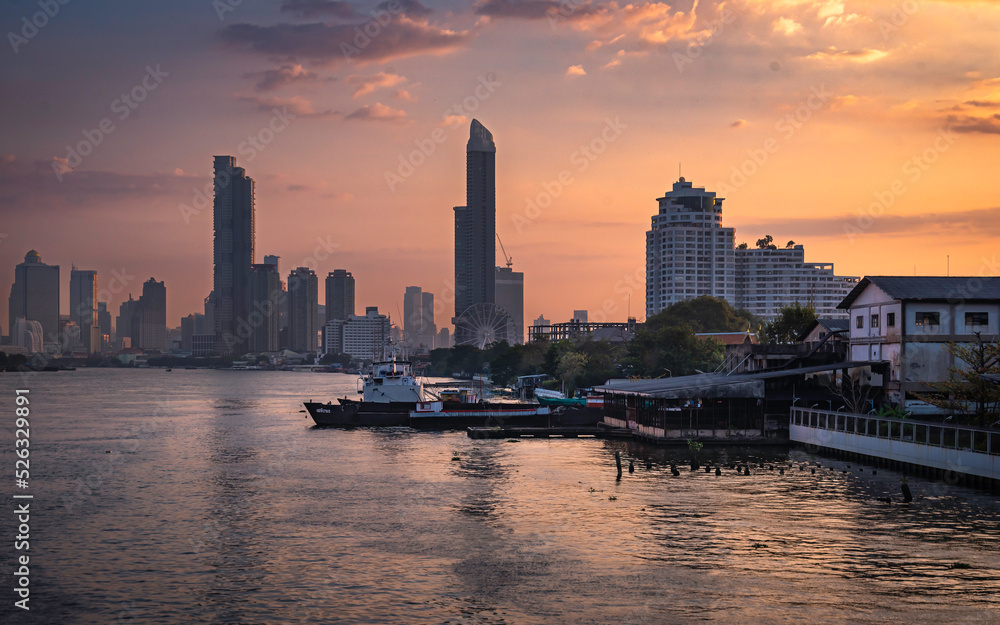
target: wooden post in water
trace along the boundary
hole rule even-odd
[[[904,477],[901,486],[903,497],[903,502],[908,503],[912,502],[912,494],[909,488],[908,484],[905,480],[905,475]]]
[[[622,468],[620,452],[615,450],[615,457],[617,469],[617,479],[621,480],[622,474]]]

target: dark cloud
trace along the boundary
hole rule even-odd
[[[270,91],[289,84],[298,83],[310,83],[320,80],[317,74],[304,69],[301,65],[294,65],[288,64],[278,68],[244,74],[245,77],[257,79],[254,88],[258,91]]]
[[[883,214],[877,217],[870,217],[868,213],[819,218],[784,219],[738,225],[736,239],[740,239],[740,232],[778,232],[795,233],[796,240],[802,236],[825,237],[876,235],[883,236],[905,236],[927,233],[985,236],[1000,236],[1000,207],[994,207],[944,213],[940,212],[919,213],[910,215],[897,215]]]
[[[329,16],[346,20],[359,17],[352,3],[336,0],[283,0],[280,11],[293,13],[308,18],[323,16]]]
[[[368,121],[391,122],[403,122],[407,120],[407,114],[403,111],[378,103],[371,105],[366,105],[346,115],[344,119],[353,120]]]
[[[996,135],[1000,135],[1000,114],[995,114],[987,118],[983,118],[968,116],[958,116],[952,115],[947,118],[951,130],[960,133],[971,134],[975,133]]]
[[[429,15],[433,11],[416,0],[388,0],[377,5],[376,9],[388,11],[391,13],[400,12],[406,15],[419,17]]]
[[[471,37],[470,33],[450,31],[400,16],[383,26],[373,20],[362,24],[280,24],[264,26],[243,23],[229,26],[220,31],[223,41],[231,46],[284,59],[310,59],[318,62],[357,61],[384,61],[389,59],[426,54],[446,53],[465,46]]]
[[[526,19],[530,20],[551,18],[557,20],[569,20],[586,16],[598,12],[600,9],[589,2],[577,4],[552,0],[486,0],[476,8],[476,14],[490,17]]]
[[[1000,108],[1000,101],[969,100],[963,103],[966,105],[979,108]]]

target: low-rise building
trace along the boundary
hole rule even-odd
[[[916,399],[912,393],[935,391],[933,385],[948,378],[950,368],[960,365],[947,349],[950,343],[972,343],[978,340],[995,341],[1000,333],[1000,277],[944,277],[866,276],[838,306],[849,313],[849,359],[861,361],[889,361],[889,376],[885,383],[886,398],[894,403],[906,405],[907,401]]]

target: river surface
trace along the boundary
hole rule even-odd
[[[597,439],[470,440],[461,432],[428,433],[405,430],[343,430],[314,428],[299,402],[354,394],[354,377],[336,374],[190,370],[84,370],[33,375],[0,374],[4,514],[0,520],[0,559],[3,565],[0,623],[235,623],[536,624],[834,623],[839,624],[1000,623],[1000,504],[990,493],[910,477],[915,502],[900,504],[900,475],[784,449],[704,449],[701,460],[765,462],[747,477],[725,467],[721,477],[687,468],[688,449],[663,449]],[[30,555],[30,612],[15,608],[13,498],[14,493],[31,493],[30,540]],[[14,486],[14,388],[30,388],[31,484],[24,491]],[[636,467],[616,481],[614,451]],[[818,471],[798,469],[806,462],[820,462]],[[678,461],[680,476],[672,476],[668,462]],[[792,461],[781,475],[775,462]]]

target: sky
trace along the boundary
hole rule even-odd
[[[723,225],[736,227],[736,241],[753,243],[764,234],[805,245],[806,261],[834,263],[838,275],[998,275],[1000,103],[1000,3],[969,0],[677,0],[671,3],[582,0],[345,2],[329,0],[207,0],[161,3],[16,0],[0,4],[0,26],[7,36],[0,71],[0,293],[8,293],[15,266],[31,248],[62,269],[63,314],[68,312],[69,268],[94,269],[113,312],[151,276],[166,282],[168,326],[201,307],[212,286],[212,156],[231,154],[256,182],[256,259],[279,254],[283,277],[296,266],[311,266],[321,278],[340,267],[356,276],[358,311],[373,305],[397,318],[406,285],[436,293],[439,327],[452,316],[454,207],[465,203],[465,144],[473,117],[492,131],[497,147],[497,229],[515,271],[525,272],[525,319],[569,320],[576,309],[590,309],[592,320],[624,321],[628,313],[643,319],[645,235],[660,198],[680,175],[724,198]]]

